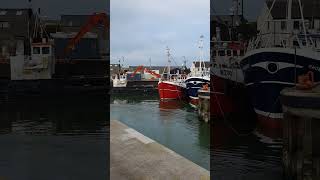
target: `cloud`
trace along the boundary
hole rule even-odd
[[[166,46],[170,46],[176,57],[186,56],[190,62],[198,55],[197,43],[201,34],[207,38],[205,40],[207,55],[209,51],[209,38],[210,34],[209,17],[210,7],[209,0],[149,0],[111,0],[110,8],[111,12],[111,62],[116,62],[118,57],[124,56],[127,60],[127,64],[143,64],[148,63],[149,56],[153,63],[158,65],[166,63],[166,57],[165,50]]]

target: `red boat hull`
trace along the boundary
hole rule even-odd
[[[226,80],[220,77],[216,76],[212,75],[214,76],[211,76],[211,82],[212,88],[210,97],[211,101],[211,114],[212,116],[223,117],[226,115],[237,111],[237,109],[232,97],[229,96],[225,94],[226,89],[225,82],[226,84],[228,80]]]
[[[165,82],[159,82],[158,85],[158,90],[160,99],[165,100],[183,99],[184,97],[184,91],[183,87],[176,85],[175,84],[170,82]]]

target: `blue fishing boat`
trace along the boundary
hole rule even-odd
[[[199,61],[193,63],[194,71],[192,71],[185,81],[186,85],[186,92],[189,99],[190,106],[197,107],[198,101],[198,90],[202,88],[205,85],[210,85],[210,76],[209,63],[211,62],[204,62],[203,59],[203,36],[201,36],[200,39],[199,47],[200,51],[200,56]]]

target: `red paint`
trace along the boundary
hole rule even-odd
[[[164,81],[158,83],[158,90],[160,99],[169,99],[167,100],[174,99],[183,99],[184,96],[183,91],[183,87],[173,84],[175,83]]]
[[[197,107],[199,102],[199,100],[197,99],[190,98],[190,99],[189,103],[192,104],[192,105]]]
[[[235,104],[231,97],[227,96],[225,93],[226,89],[224,88],[226,87],[225,84],[227,80],[224,79],[217,76],[211,76],[211,94],[210,96],[211,102],[210,106],[211,110],[211,115],[214,116],[222,117],[227,114],[238,111]]]
[[[283,124],[283,119],[281,118],[274,118],[268,117],[258,114],[257,113],[258,126],[263,127],[263,129],[272,129],[273,131],[278,130],[282,130]]]
[[[182,104],[181,101],[175,100],[171,100],[169,101],[160,101],[159,103],[159,107],[162,109],[167,109],[165,110],[172,109],[178,109],[182,108]]]

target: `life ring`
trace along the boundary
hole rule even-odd
[[[310,70],[307,74],[301,75],[298,77],[298,84],[295,86],[299,89],[304,89],[304,90],[308,89],[312,89],[314,86],[314,73],[311,71]]]

